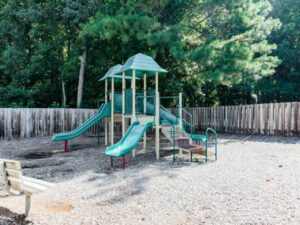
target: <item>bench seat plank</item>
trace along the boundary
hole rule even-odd
[[[10,177],[8,176],[7,178],[9,186],[18,191],[22,191],[22,181],[21,179],[13,178],[15,177]]]
[[[27,192],[35,193],[48,190],[49,188],[45,186],[38,184],[30,182],[24,180],[23,183],[23,190]]]
[[[10,169],[6,169],[6,172],[8,177],[12,177],[20,179],[22,178],[22,172],[18,170]]]
[[[31,178],[32,177],[23,176],[23,181],[25,182],[29,182],[40,185],[44,186],[48,188],[50,188],[54,186],[54,184],[49,182],[44,181],[39,179]]]
[[[6,169],[8,169],[21,170],[21,163],[19,161],[9,160],[5,160],[5,165]]]

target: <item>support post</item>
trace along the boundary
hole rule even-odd
[[[144,100],[143,98],[144,102],[144,108],[143,112],[144,110],[144,115],[146,115],[147,101],[147,75],[145,72],[144,77]],[[146,150],[147,146],[147,136],[146,132],[145,132],[143,140],[143,149]]]
[[[156,159],[158,160],[160,155],[160,151],[159,146],[160,148],[159,131],[160,127],[159,126],[159,122],[160,120],[159,115],[160,117],[159,112],[160,105],[159,99],[160,99],[159,95],[158,84],[158,72],[156,72],[155,77],[155,127],[156,125],[155,139],[156,147],[155,145]]]
[[[69,152],[68,140],[65,140],[64,145],[64,152]]]
[[[125,72],[123,72],[122,75],[122,136],[124,136],[126,130],[125,123],[125,95],[126,87]]]
[[[132,84],[132,121],[133,123],[136,119],[136,70],[133,70],[132,73],[132,82],[131,80]]]
[[[105,146],[109,145],[108,144],[108,122],[107,118],[105,118],[104,123],[105,140]],[[108,81],[109,80],[105,79],[105,103],[108,103]]]
[[[136,119],[136,70],[132,70],[132,78],[131,82],[132,86],[132,112],[131,123],[133,123]],[[132,152],[132,157],[135,158],[136,151],[135,148]]]
[[[179,118],[179,123],[178,124],[180,129],[182,130],[183,126],[182,125],[182,105],[183,107],[182,102],[182,93],[179,93],[179,113],[178,111],[179,115],[178,114]]]
[[[181,132],[183,130],[182,117],[183,112],[182,108],[183,110],[182,106],[183,108],[182,99],[182,94],[180,91],[179,96],[179,107],[178,116],[179,118],[178,125]],[[180,154],[181,158],[183,153],[181,147],[179,150],[179,156]],[[189,139],[189,143],[192,144],[191,141],[191,139]]]
[[[111,95],[111,138],[110,136],[111,140],[111,145],[115,144],[114,143],[114,77],[112,77],[111,86],[112,90]]]
[[[31,199],[31,195],[30,194],[26,194],[25,197],[25,217],[28,217],[30,209]]]
[[[110,157],[110,163],[112,169],[113,167],[113,157]]]

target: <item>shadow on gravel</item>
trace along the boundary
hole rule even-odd
[[[22,225],[33,224],[33,222],[26,220],[26,218],[24,214],[18,214],[13,212],[6,208],[2,207],[0,207],[0,225]]]
[[[177,179],[177,175],[174,171],[184,167],[203,165],[206,163],[200,161],[191,163],[189,163],[187,157],[181,158],[178,157],[178,151],[176,151],[176,161],[172,162],[173,156],[173,151],[161,151],[160,158],[161,156],[159,163],[156,159],[154,149],[149,149],[144,153],[141,149],[133,160],[131,154],[126,154],[126,168],[124,169],[120,166],[122,157],[114,158],[114,167],[110,168],[108,161],[105,169],[94,170],[95,176],[89,177],[86,181],[93,185],[97,191],[86,198],[91,199],[96,199],[100,197],[107,196],[97,203],[99,205],[111,205],[130,200],[133,197],[142,194],[147,188],[148,183],[154,178],[160,177],[164,177],[168,179]],[[145,172],[140,176],[134,175],[136,170],[141,171],[150,171],[154,169],[154,174]]]
[[[30,153],[23,156],[24,159],[37,159],[48,158],[52,156],[54,154],[51,152],[32,152],[34,153]]]

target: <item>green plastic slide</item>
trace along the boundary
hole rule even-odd
[[[97,113],[91,118],[85,122],[75,129],[69,132],[61,133],[53,135],[52,140],[52,141],[56,142],[57,141],[63,141],[72,139],[77,137],[81,135],[90,128],[102,119],[111,115],[111,104],[109,103],[104,103],[106,104],[102,104]]]
[[[132,123],[132,124],[119,142],[112,146],[110,146],[105,149],[105,153],[107,156],[114,157],[119,157],[124,155],[130,152],[134,149],[136,148],[146,131],[153,126],[153,122],[149,122],[144,125],[142,125],[137,121],[136,121]]]
[[[174,116],[171,112],[166,109],[161,105],[160,104],[160,108],[159,110],[160,114],[160,118],[163,120],[167,120],[170,124],[175,125],[177,124],[177,120],[176,116]],[[146,109],[147,113],[152,114],[150,115],[155,115],[155,106],[149,102],[147,101]]]

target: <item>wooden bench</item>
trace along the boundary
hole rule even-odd
[[[31,195],[40,192],[45,191],[52,187],[54,184],[40,180],[27,177],[22,175],[21,163],[19,161],[0,159],[0,188],[1,186],[11,195],[25,195],[25,216],[27,217],[30,209]]]

